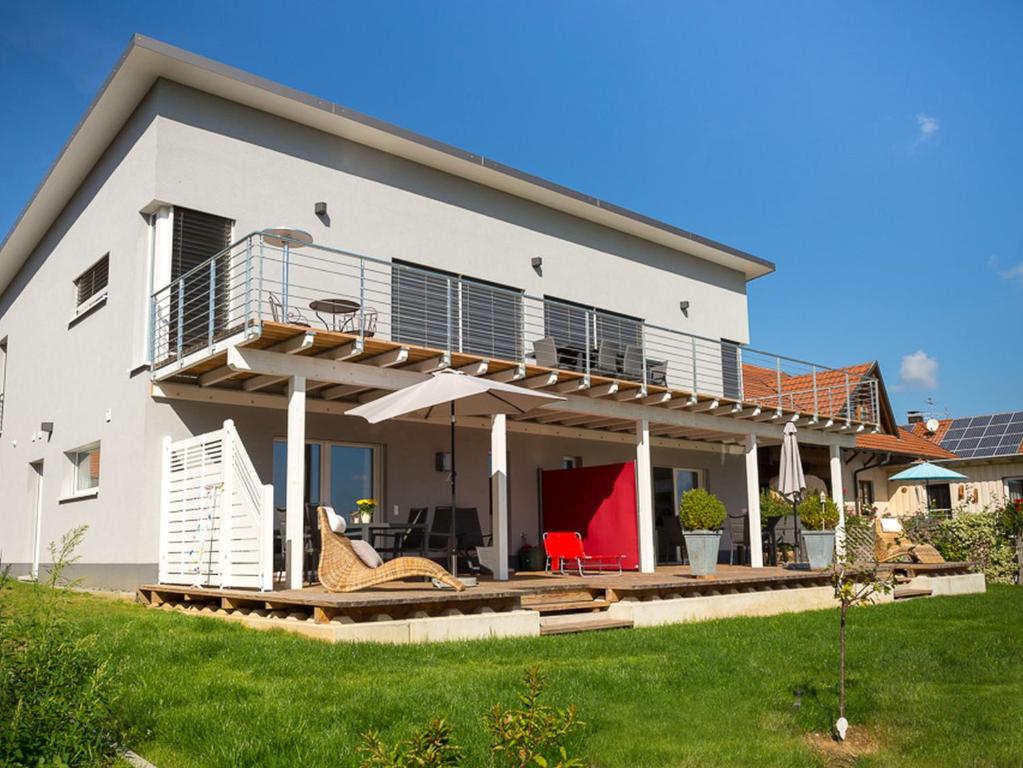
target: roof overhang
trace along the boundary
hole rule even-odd
[[[749,280],[768,274],[776,268],[771,262],[632,211],[404,129],[344,107],[144,36],[136,34],[0,247],[0,291],[2,293],[148,91],[160,77],[443,171],[741,272]]]

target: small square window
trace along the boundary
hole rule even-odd
[[[70,477],[69,488],[72,494],[80,494],[97,489],[99,485],[100,473],[100,443],[95,443],[68,452],[67,455],[70,462]]]
[[[76,314],[80,314],[93,306],[106,297],[109,274],[109,253],[94,264],[74,281],[76,297]]]

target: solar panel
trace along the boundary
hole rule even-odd
[[[1023,411],[954,419],[941,442],[941,447],[965,458],[1011,455],[1017,453],[1023,440]]]

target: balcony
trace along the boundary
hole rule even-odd
[[[346,342],[345,353],[333,357],[380,365],[397,365],[421,371],[453,366],[537,387],[643,402],[760,420],[799,418],[804,425],[839,430],[878,429],[878,381],[849,369],[835,369],[646,323],[638,319],[407,265],[257,232],[249,235],[154,293],[151,302],[151,350],[155,379],[195,376],[204,385],[219,382],[210,359],[234,344],[280,344],[304,330],[319,339],[313,352]],[[346,389],[336,387],[323,391],[322,397],[345,398]]]

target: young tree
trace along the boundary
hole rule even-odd
[[[894,573],[890,571],[885,572],[881,570],[881,563],[853,565],[849,562],[847,554],[836,558],[833,568],[832,577],[835,597],[838,603],[840,617],[839,622],[839,716],[835,726],[835,732],[840,740],[845,740],[848,723],[846,716],[846,634],[847,616],[850,608],[872,604],[881,595],[890,593],[894,586]]]

